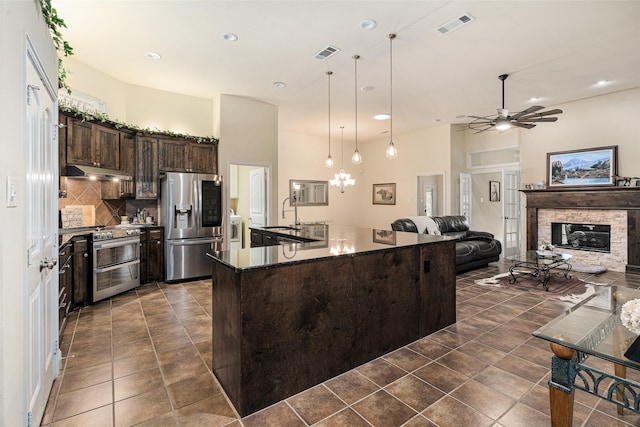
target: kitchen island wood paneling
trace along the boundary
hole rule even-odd
[[[213,274],[213,371],[241,416],[245,416],[416,340],[455,322],[455,243],[447,237],[410,233],[385,231],[384,243],[380,243],[379,230],[361,229],[330,225],[323,241],[243,249],[211,253]]]

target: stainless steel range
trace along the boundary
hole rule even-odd
[[[115,228],[99,230],[93,233],[93,291],[92,302],[96,302],[139,286],[140,280],[139,270],[140,266],[140,230],[136,228]]]

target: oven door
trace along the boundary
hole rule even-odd
[[[92,301],[95,302],[134,288],[140,284],[139,272],[140,264],[140,240],[139,236],[117,239],[100,242],[94,242],[93,247],[93,259],[94,263],[93,274],[93,294]]]

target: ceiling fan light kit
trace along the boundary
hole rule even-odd
[[[502,108],[497,108],[497,115],[483,116],[469,116],[473,121],[467,124],[470,129],[476,130],[475,134],[490,130],[505,131],[513,127],[518,127],[528,129],[535,127],[537,123],[546,122],[553,122],[557,121],[557,117],[548,117],[564,112],[560,109],[556,109],[545,111],[540,111],[546,107],[540,106],[533,106],[509,116],[509,110],[505,108],[505,92],[504,87],[508,74],[503,74],[498,77],[502,84]]]

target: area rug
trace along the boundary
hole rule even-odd
[[[610,285],[599,283],[587,282],[574,276],[566,279],[563,273],[552,273],[548,283],[549,290],[545,291],[542,286],[542,281],[530,274],[514,272],[517,280],[513,283],[509,283],[512,278],[510,273],[503,273],[489,278],[474,280],[477,285],[514,289],[524,291],[548,298],[554,298],[571,303],[578,303],[593,294],[602,287]]]

